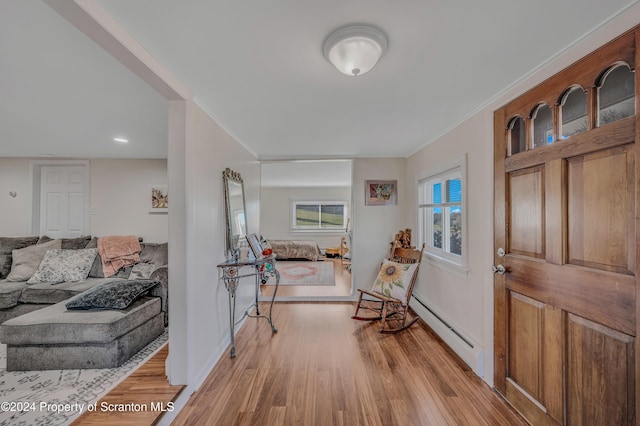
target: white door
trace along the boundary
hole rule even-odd
[[[85,166],[42,166],[41,171],[40,200],[40,235],[46,235],[51,238],[74,237],[88,234],[87,230],[88,226],[88,197],[87,170]]]

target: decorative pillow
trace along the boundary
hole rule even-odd
[[[157,266],[151,263],[137,263],[132,267],[131,272],[128,279],[130,280],[143,279],[150,279],[151,275],[157,268]]]
[[[140,253],[141,263],[150,263],[155,265],[158,267],[167,266],[168,258],[168,243],[141,243],[142,248]]]
[[[95,258],[89,273],[88,277],[100,278],[104,278],[104,274],[102,269],[102,265],[101,258],[99,254],[97,254],[96,258]],[[97,243],[98,237],[93,237],[87,245],[86,248],[97,248]]]
[[[51,240],[51,241],[41,244],[34,245],[12,251],[12,265],[10,273],[7,277],[7,281],[27,281],[37,270],[47,250],[57,249],[61,249],[61,240]]]
[[[400,300],[404,304],[408,303],[406,295],[411,280],[418,265],[416,264],[404,264],[395,262],[385,259],[382,265],[379,273],[373,285],[372,291]]]
[[[27,284],[44,283],[76,282],[85,281],[87,277],[97,253],[97,249],[63,250],[48,250],[34,275],[27,281]]]
[[[19,249],[36,244],[38,237],[34,237],[0,237],[0,279],[6,278],[10,270],[12,262],[12,250]]]
[[[91,239],[91,236],[80,236],[82,237],[70,238],[61,238],[62,244],[62,249],[82,249],[86,248]],[[45,235],[40,237],[37,244],[42,244],[52,240],[51,238]]]
[[[158,284],[158,281],[142,280],[131,281],[127,280],[120,280],[105,283],[97,286],[80,294],[72,299],[65,305],[68,310],[83,310],[94,309],[98,310],[109,309],[125,309],[129,306],[136,300],[141,297],[152,288]]]
[[[142,243],[140,255],[141,262],[134,265],[128,280],[141,279],[149,279],[155,270],[160,267],[167,266],[168,260],[168,243],[163,243],[159,244],[153,243]]]

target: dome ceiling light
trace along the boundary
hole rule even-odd
[[[350,76],[357,76],[362,75],[371,70],[379,60],[387,52],[388,42],[386,35],[379,29],[369,25],[351,25],[339,28],[328,36],[324,44],[324,55],[328,61],[334,65],[341,72]]]

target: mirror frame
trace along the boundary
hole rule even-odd
[[[247,222],[246,217],[246,206],[244,184],[240,173],[234,171],[227,167],[223,172],[224,199],[225,203],[226,227],[226,242],[227,254],[235,254],[238,248],[237,241],[235,247],[234,244],[232,231],[233,227],[232,222],[233,219],[231,210],[229,184],[230,182],[234,182],[240,184],[242,191],[242,200],[245,219],[245,227]]]

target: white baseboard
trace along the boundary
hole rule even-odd
[[[484,377],[484,351],[480,344],[475,341],[450,325],[451,324],[444,315],[434,313],[427,303],[414,293],[410,306],[457,355],[480,377]]]

